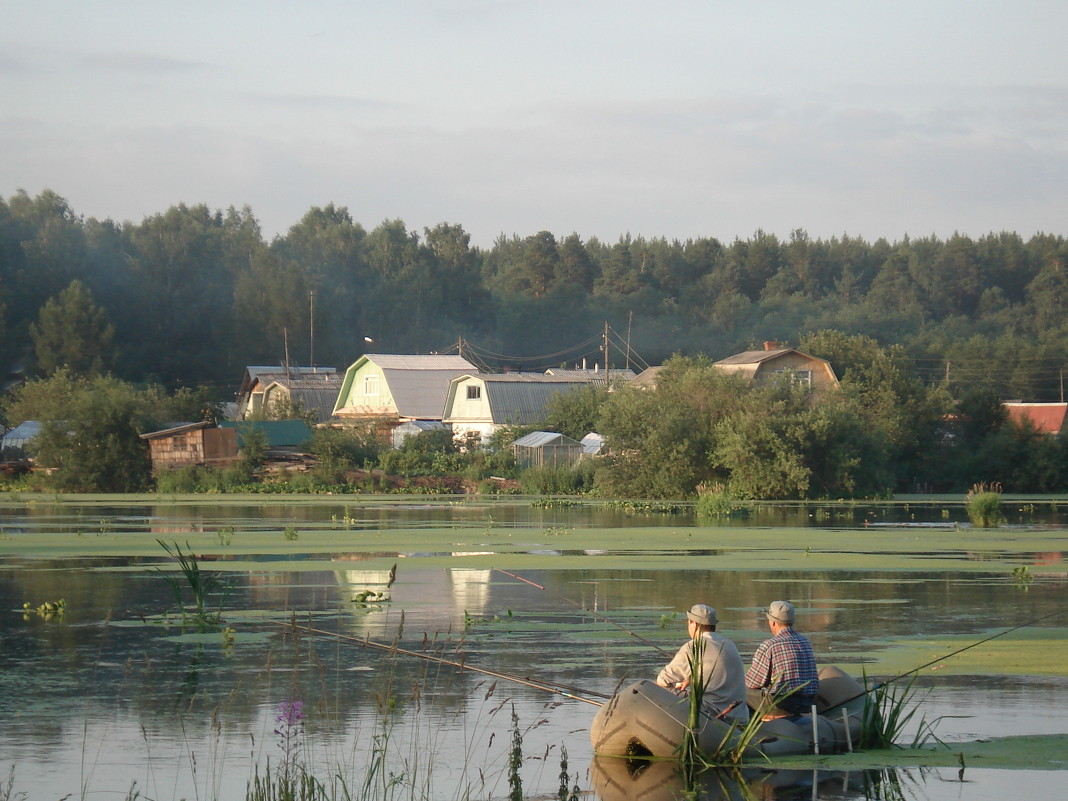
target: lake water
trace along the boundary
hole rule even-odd
[[[565,752],[568,787],[604,798],[670,799],[680,787],[662,768],[633,777],[592,759],[587,728],[596,706],[539,688],[365,645],[376,642],[562,688],[596,702],[628,679],[653,676],[685,636],[679,612],[698,600],[712,604],[746,660],[767,633],[758,611],[774,598],[790,598],[799,608],[798,627],[811,638],[821,662],[885,678],[932,661],[917,677],[924,714],[947,744],[991,737],[1068,733],[1068,687],[1063,668],[1038,675],[1013,667],[1013,654],[1064,662],[1066,546],[1057,506],[1021,500],[1010,506],[1011,526],[994,533],[968,529],[960,506],[939,502],[844,507],[780,506],[706,526],[686,515],[581,505],[532,505],[528,498],[483,503],[457,499],[334,499],[80,499],[61,503],[15,497],[0,504],[0,686],[6,726],[0,727],[0,780],[14,767],[12,799],[117,798],[188,799],[242,799],[253,770],[300,763],[326,783],[338,775],[356,798],[508,798],[508,759],[517,728],[522,738],[524,796],[557,797]],[[1064,770],[995,770],[971,766],[902,771],[796,772],[717,779],[703,790],[705,798],[1002,798],[1026,784],[1030,798],[1060,798]],[[212,596],[234,635],[182,629],[167,576],[177,575],[157,539],[195,551],[203,570],[222,580],[227,590]],[[1034,624],[952,658],[939,657],[1029,620]],[[21,610],[63,598],[68,610],[59,618]],[[302,703],[301,721],[278,722],[284,701]],[[389,601],[354,603],[365,592],[386,592]]]

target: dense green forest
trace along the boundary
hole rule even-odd
[[[291,362],[345,367],[366,350],[401,353],[444,352],[463,338],[494,354],[507,354],[520,366],[549,367],[580,356],[583,342],[594,360],[605,321],[630,345],[639,365],[660,363],[675,353],[722,358],[771,339],[795,346],[806,332],[830,329],[869,336],[884,346],[900,345],[918,377],[958,395],[967,387],[989,386],[1004,398],[1059,401],[1068,353],[1068,324],[1063,313],[1068,292],[1068,245],[1063,236],[1039,234],[1026,240],[1014,233],[869,242],[848,236],[815,241],[798,229],[786,241],[762,232],[726,243],[711,237],[682,241],[626,235],[614,244],[570,234],[501,235],[490,249],[474,248],[460,224],[443,223],[416,233],[394,219],[367,230],[340,206],[313,207],[283,235],[267,242],[252,211],[179,205],[135,223],[81,217],[59,196],[47,190],[35,198],[20,192],[0,202],[0,362],[45,374],[58,362],[78,360],[128,380],[154,380],[168,387],[207,385],[232,398],[245,365],[281,363],[287,337]],[[624,366],[624,348],[612,353],[613,366]]]
[[[368,230],[335,205],[313,208],[284,234],[267,242],[251,210],[179,205],[136,223],[84,218],[52,191],[33,197],[21,192],[0,201],[0,364],[25,376],[62,379],[35,389],[57,411],[111,393],[130,430],[147,420],[233,398],[245,365],[290,362],[345,367],[366,350],[401,353],[441,352],[473,342],[484,366],[542,369],[587,359],[603,363],[606,341],[612,368],[672,362],[667,381],[655,393],[579,394],[550,411],[554,430],[579,434],[597,427],[621,454],[597,474],[578,479],[613,494],[684,498],[715,487],[741,497],[828,497],[878,494],[894,490],[963,488],[973,481],[999,481],[1015,491],[1068,491],[1068,450],[1006,424],[999,400],[1062,401],[1067,344],[1068,246],[1063,236],[1039,234],[1026,240],[1014,233],[867,242],[850,236],[814,241],[799,229],[784,240],[763,232],[725,244],[711,237],[681,241],[626,235],[613,244],[572,234],[501,235],[490,249],[474,248],[460,224],[442,223],[419,233],[392,219]],[[710,372],[707,363],[774,339],[831,360],[844,391],[815,405],[795,388],[745,389]],[[9,424],[39,407],[21,397],[2,405]],[[154,390],[135,398],[119,383],[86,391],[84,381],[120,381]]]

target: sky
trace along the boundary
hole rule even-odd
[[[526,237],[543,230],[614,242],[622,236],[746,239],[759,230],[785,237],[801,228],[812,238],[982,235],[992,232],[1068,234],[1068,1],[1046,0],[343,0],[183,2],[0,0],[0,197],[52,189],[83,216],[137,222],[179,203],[252,209],[268,240],[295,225],[312,206],[343,205],[367,230],[398,217],[414,232],[445,222],[462,225],[478,246],[489,247],[499,235]]]

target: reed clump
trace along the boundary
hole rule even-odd
[[[933,731],[939,720],[929,721],[920,711],[920,700],[915,693],[914,678],[900,688],[887,683],[872,688],[867,694],[857,746],[860,750],[875,749],[885,749],[897,747],[920,748],[936,737]],[[912,741],[904,747],[898,742],[914,724],[915,728]],[[867,687],[867,676],[864,683]]]
[[[982,528],[996,528],[1006,521],[1002,507],[1002,488],[1000,483],[985,483],[981,482],[975,484],[967,493],[965,501],[965,508],[970,520],[975,527]]]

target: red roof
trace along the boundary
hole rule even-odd
[[[1003,403],[1008,413],[1009,419],[1018,424],[1029,423],[1037,432],[1045,434],[1059,434],[1063,427],[1068,409],[1068,403],[1023,403],[1008,402]]]

